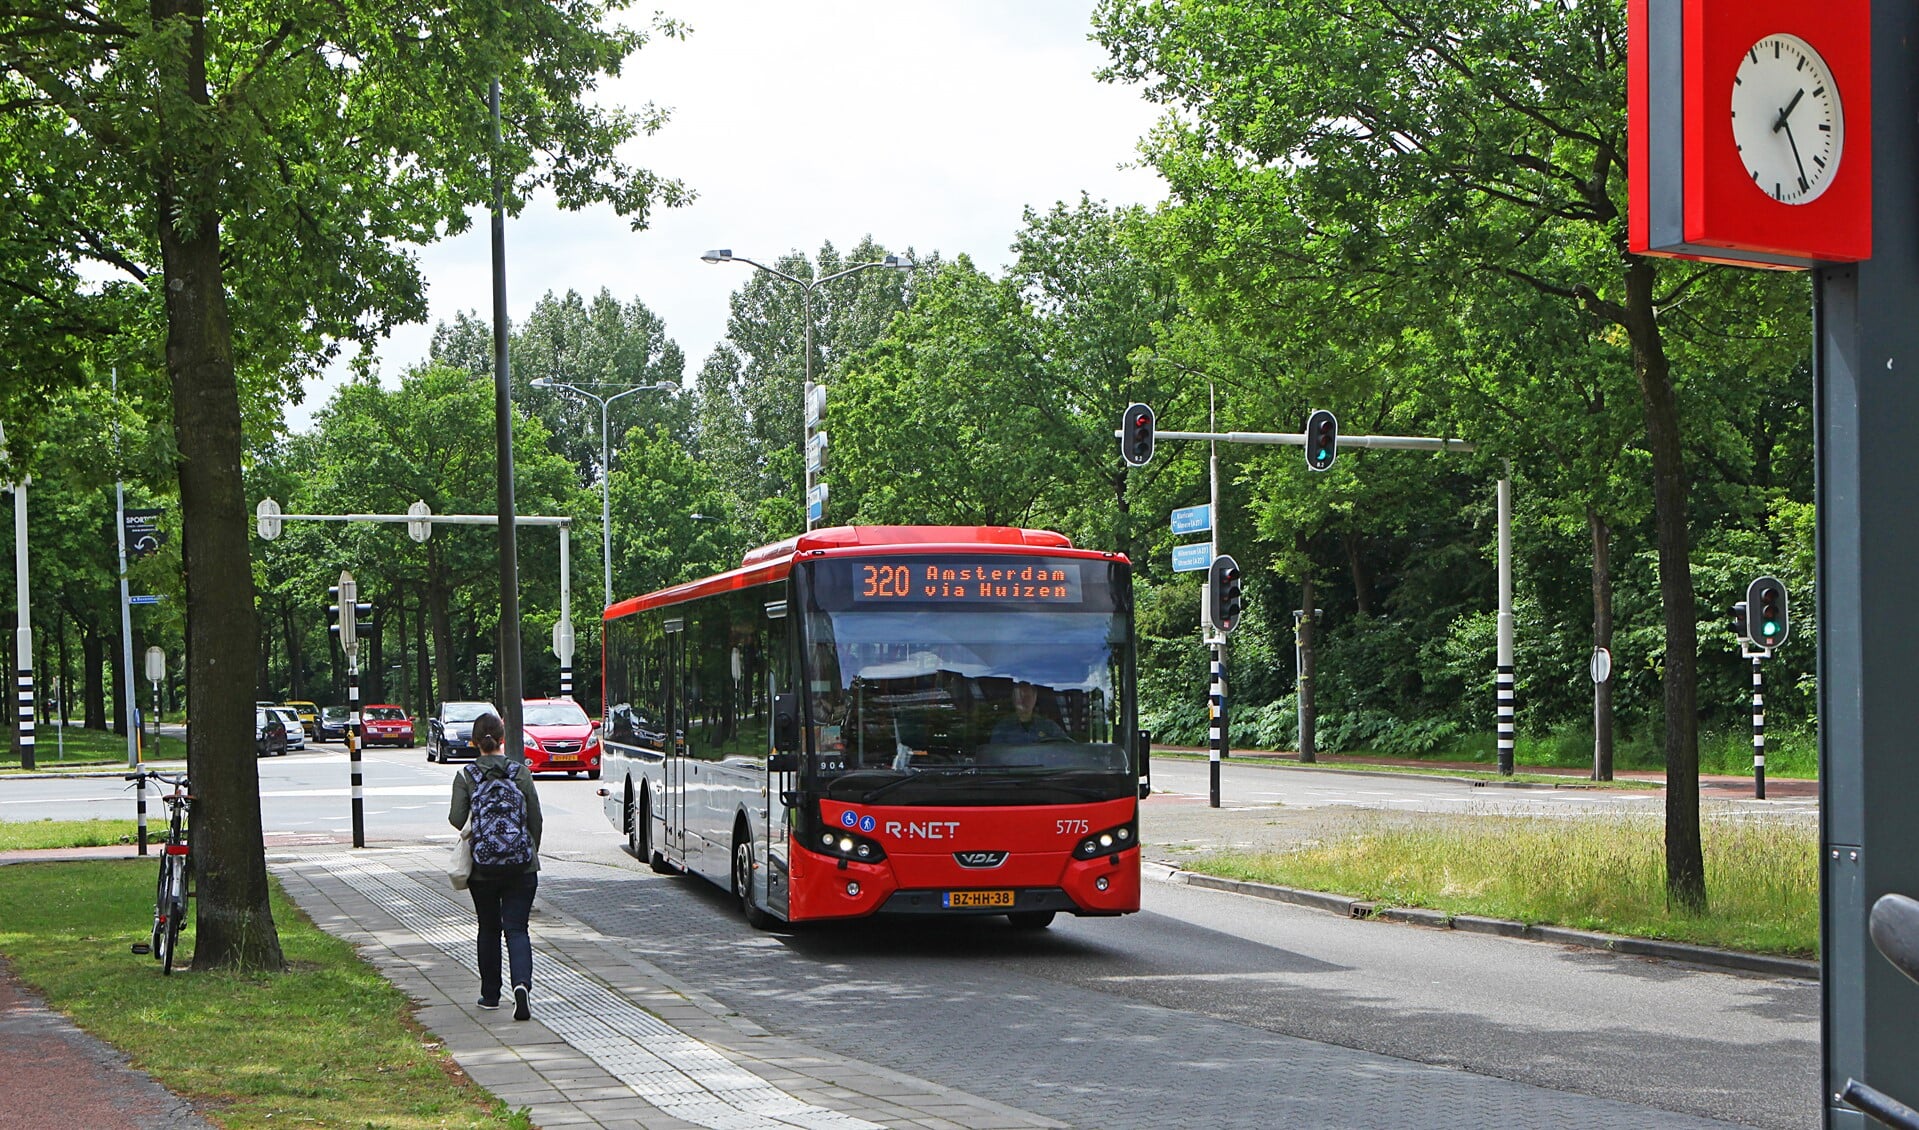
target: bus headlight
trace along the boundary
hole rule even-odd
[[[1137,830],[1133,821],[1104,830],[1078,841],[1073,853],[1076,859],[1085,860],[1093,859],[1102,855],[1113,854],[1136,847]]]

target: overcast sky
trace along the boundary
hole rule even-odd
[[[607,98],[634,107],[649,101],[672,109],[671,123],[628,154],[637,164],[685,182],[699,197],[687,207],[657,213],[650,229],[635,234],[608,209],[570,214],[537,202],[506,228],[509,315],[522,319],[544,293],[576,290],[589,298],[605,286],[622,302],[638,298],[662,317],[694,373],[725,332],[728,297],[752,268],[701,263],[700,252],[721,246],[768,263],[791,250],[816,251],[824,240],[844,251],[869,234],[888,249],[971,256],[985,270],[1003,268],[1024,207],[1076,200],[1082,190],[1110,203],[1151,203],[1164,196],[1158,177],[1137,165],[1136,145],[1157,115],[1132,87],[1101,84],[1092,75],[1107,58],[1089,39],[1091,0],[642,0],[640,13],[661,7],[694,29],[683,41],[657,40],[630,59],[624,76],[605,87]],[[421,251],[431,306],[430,322],[398,330],[379,353],[385,381],[426,357],[433,325],[464,309],[491,317],[489,226],[483,214],[467,233]],[[330,394],[330,382],[316,382],[288,420],[301,429]]]

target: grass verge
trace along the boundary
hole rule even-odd
[[[1513,775],[1501,775],[1493,765],[1484,770],[1461,768],[1443,763],[1427,765],[1387,764],[1361,759],[1359,755],[1320,755],[1319,761],[1306,768],[1453,777],[1465,780],[1526,783],[1571,788],[1646,790],[1647,782],[1630,780],[1594,781],[1589,778],[1567,774],[1529,773],[1519,766]],[[1241,756],[1234,763],[1272,768],[1302,768],[1299,762],[1290,757],[1282,761],[1266,758]],[[1193,761],[1208,761],[1210,754],[1173,751],[1157,748],[1152,752],[1155,759]]]
[[[126,766],[127,761],[126,737],[109,731],[67,727],[57,730],[53,726],[41,725],[35,728],[35,771],[55,771],[65,768],[96,767],[104,765]],[[183,760],[187,755],[186,742],[176,737],[148,733],[142,737],[142,759],[146,761]],[[21,770],[21,761],[16,750],[9,743],[0,748],[0,773]]]
[[[1710,910],[1691,916],[1666,905],[1663,823],[1657,816],[1520,817],[1477,815],[1406,827],[1374,820],[1354,830],[1293,852],[1225,853],[1199,857],[1181,865],[1201,873],[1345,895],[1369,901],[1684,942],[1757,953],[1809,957],[1817,955],[1819,926],[1817,829],[1809,823],[1764,822],[1716,815],[1701,820]]]
[[[114,1045],[171,1089],[203,1103],[210,1120],[230,1129],[312,1125],[420,1130],[449,1127],[526,1128],[530,1120],[465,1080],[439,1044],[414,1021],[409,1001],[344,943],[317,929],[273,884],[273,910],[289,971],[162,974],[152,958],[130,954],[130,943],[144,940],[152,916],[153,862],[117,862],[22,864],[0,868],[0,947],[19,976],[85,1029]],[[191,929],[180,944],[191,950]]]
[[[41,820],[32,822],[0,821],[0,850],[42,850],[75,847],[103,846],[134,843],[137,837],[136,821],[104,820],[60,821]],[[163,838],[167,828],[164,824],[158,829]],[[153,837],[154,827],[149,824],[149,837]]]

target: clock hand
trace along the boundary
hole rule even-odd
[[[1807,191],[1810,187],[1803,164],[1796,146],[1796,141],[1790,128],[1782,119],[1780,124],[1784,129],[1790,145],[1799,173],[1799,186],[1801,191]]]
[[[1785,127],[1790,114],[1804,96],[1805,92],[1804,88],[1800,88],[1785,107],[1781,110],[1773,128],[1773,132],[1777,132]]]

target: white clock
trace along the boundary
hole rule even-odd
[[[1809,43],[1795,35],[1781,33],[1764,36],[1750,47],[1738,66],[1731,96],[1732,130],[1742,163],[1757,188],[1775,200],[1792,206],[1810,203],[1831,186],[1843,154],[1844,118],[1840,94],[1827,63]]]

